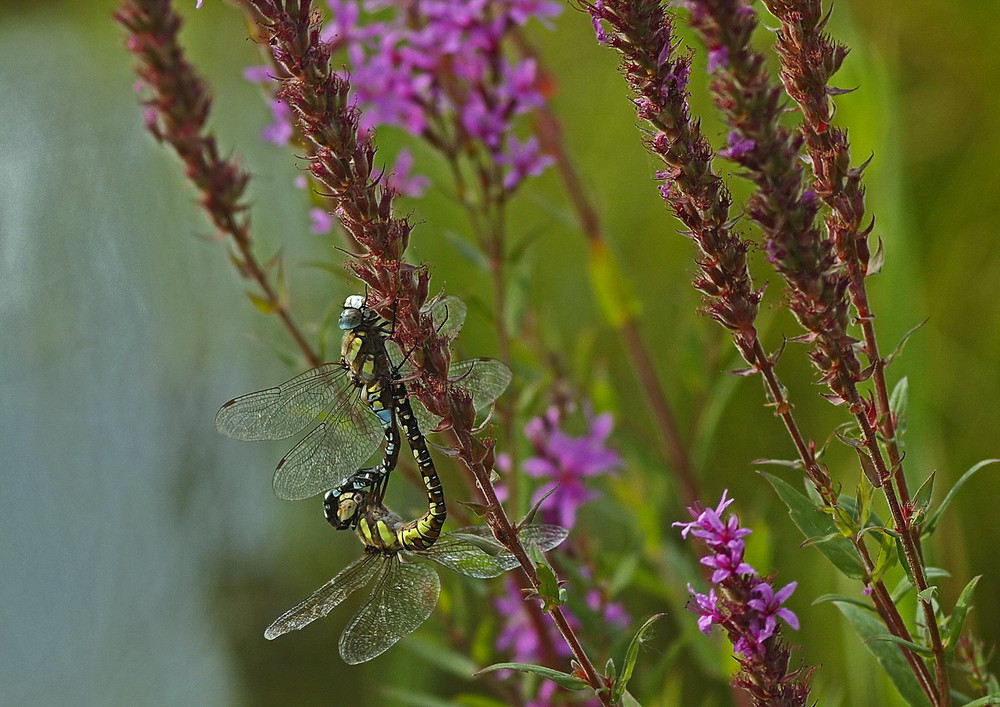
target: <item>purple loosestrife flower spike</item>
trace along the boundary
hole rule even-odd
[[[759,365],[760,356],[754,323],[763,291],[754,287],[747,264],[748,243],[732,232],[730,212],[731,196],[713,166],[713,150],[700,130],[700,123],[690,115],[687,86],[691,68],[691,54],[681,50],[674,32],[672,18],[658,0],[603,0],[593,3],[582,3],[592,16],[599,41],[622,54],[622,72],[634,95],[633,101],[638,117],[650,125],[646,147],[663,161],[665,168],[657,172],[661,195],[687,229],[686,233],[700,249],[698,264],[700,272],[692,284],[704,295],[704,311],[732,332],[736,347],[750,364]]]
[[[758,188],[748,200],[747,212],[762,228],[769,261],[787,283],[789,308],[809,334],[806,339],[816,343],[809,356],[832,391],[831,402],[851,401],[853,414],[867,406],[854,387],[864,377],[855,348],[857,341],[847,333],[850,317],[847,288],[851,278],[837,265],[834,244],[816,225],[820,204],[807,187],[807,177],[800,154],[804,138],[781,123],[786,108],[780,86],[770,80],[763,55],[750,46],[750,38],[757,24],[756,14],[739,0],[689,0],[692,25],[699,31],[711,55],[725,50],[726,62],[711,62],[713,99],[731,128],[726,147],[719,154],[738,163]],[[826,133],[829,123],[823,122],[820,131]],[[823,96],[824,110],[829,98]]]
[[[502,190],[509,194],[528,177],[539,174],[554,161],[539,152],[537,140],[519,141],[514,136],[514,120],[544,103],[534,59],[510,59],[503,52],[509,34],[534,18],[544,23],[562,10],[557,3],[541,0],[416,0],[406,3],[368,2],[368,10],[387,9],[393,11],[385,21],[359,25],[359,3],[352,0],[326,0],[334,16],[319,35],[334,50],[345,49],[361,115],[360,128],[365,132],[389,124],[426,140],[451,158],[474,153],[482,165],[500,165]],[[269,136],[280,132],[272,125]]]
[[[804,706],[808,698],[808,681],[811,670],[788,671],[790,649],[780,638],[779,618],[795,630],[799,627],[798,617],[783,605],[797,586],[794,581],[775,593],[770,579],[760,577],[755,569],[744,561],[745,538],[752,531],[741,526],[735,513],[724,520],[722,514],[733,502],[725,491],[715,509],[696,505],[688,509],[694,521],[675,523],[684,538],[697,538],[707,544],[710,554],[700,562],[715,569],[710,580],[715,585],[705,595],[687,586],[695,603],[688,608],[699,615],[698,627],[707,636],[716,624],[725,630],[737,656],[741,669],[733,684],[747,690],[756,706],[789,705]]]

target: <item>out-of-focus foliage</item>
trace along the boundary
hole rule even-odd
[[[4,646],[0,651],[0,702],[7,704],[328,704],[337,699],[360,705],[413,704],[403,696],[435,693],[469,705],[488,691],[470,672],[492,661],[490,646],[471,636],[472,660],[443,650],[437,634],[454,628],[484,598],[483,590],[446,577],[439,617],[370,665],[347,668],[336,657],[337,618],[271,644],[260,633],[282,610],[343,567],[358,548],[322,527],[320,503],[281,504],[270,495],[270,465],[282,452],[216,438],[211,421],[219,402],[301,367],[280,329],[249,306],[221,245],[202,238],[211,234],[173,158],[144,133],[119,28],[109,20],[115,3],[0,2],[0,466],[6,489],[0,497]],[[866,175],[868,202],[887,252],[884,273],[870,281],[883,350],[928,316],[889,373],[890,382],[909,377],[907,462],[913,489],[934,470],[937,499],[977,460],[998,454],[992,431],[1000,426],[1000,307],[992,291],[1000,266],[1000,251],[992,247],[1000,151],[1000,6],[971,0],[947,3],[838,2],[829,29],[852,48],[838,84],[860,90],[838,98],[837,122],[850,128],[855,161],[876,156]],[[740,365],[718,327],[696,314],[690,248],[660,202],[613,54],[596,45],[588,17],[567,10],[551,33],[535,32],[570,148],[643,309],[640,325],[699,463],[708,504],[728,486],[744,525],[754,528],[746,553],[753,566],[799,584],[790,602],[803,627],[785,638],[804,647],[792,657],[818,666],[813,692],[822,705],[898,705],[898,697],[832,604],[809,605],[828,592],[857,595],[801,537],[771,488],[749,465],[753,459],[791,457],[789,444],[755,380],[717,375]],[[523,186],[511,208],[511,239],[524,255],[514,267],[516,301],[601,411],[613,411],[623,467],[599,487],[606,497],[581,508],[576,524],[635,625],[597,657],[622,663],[629,638],[649,614],[668,610],[640,651],[628,691],[650,705],[729,703],[725,674],[734,668],[724,646],[705,642],[684,606],[694,561],[669,523],[685,519],[633,378],[588,289],[585,245],[552,172]],[[197,16],[191,6],[182,40],[216,92],[214,123],[224,148],[238,153],[252,173],[255,237],[264,257],[282,248],[296,313],[315,332],[352,286],[309,262],[339,263],[342,255],[308,231],[307,195],[291,186],[303,161],[258,139],[268,108],[240,71],[259,60],[236,9],[208,0]],[[956,498],[928,550],[932,564],[948,567],[940,598],[951,606],[971,577],[983,573],[967,623],[990,642],[1000,621],[1000,581],[991,552],[1000,542],[994,512],[1000,484],[987,467]],[[494,355],[483,276],[454,244],[465,223],[445,188],[432,188],[415,208],[411,258],[431,262],[435,281],[471,303],[459,346],[466,355]],[[842,418],[830,405],[802,393],[796,411],[806,432],[822,439]],[[799,391],[816,391],[801,348],[791,345],[782,360],[782,378]],[[515,366],[523,391],[543,390],[538,352],[515,346]],[[790,320],[765,309],[761,324],[772,348],[797,331]],[[857,485],[856,462],[836,449],[826,461],[847,490]],[[441,464],[453,498],[470,498],[456,469]],[[417,147],[417,162],[440,184],[447,176]],[[402,509],[419,508],[419,492],[394,491]],[[719,147],[725,131],[707,119],[705,129]],[[382,147],[391,154],[403,139],[388,133]],[[693,103],[711,116],[707,94],[696,93]],[[793,471],[771,470],[799,488]]]

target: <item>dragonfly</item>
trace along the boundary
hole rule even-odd
[[[279,462],[273,476],[273,489],[277,497],[287,500],[301,500],[344,485],[375,452],[384,438],[389,443],[393,412],[392,382],[404,377],[406,357],[395,347],[385,346],[393,331],[390,323],[365,305],[363,296],[353,295],[345,301],[338,326],[345,331],[340,360],[320,365],[277,386],[234,398],[223,405],[215,418],[218,432],[236,439],[251,441],[285,439],[312,428]],[[500,361],[479,358],[455,362],[449,370],[449,380],[472,400],[478,411],[487,409],[504,391],[512,378],[508,367]],[[466,307],[457,297],[439,297],[426,308],[440,333],[452,340],[464,322]],[[432,429],[440,420],[418,405],[425,429]],[[373,481],[382,479],[389,469],[374,467]]]
[[[441,586],[437,571],[423,560],[429,560],[472,578],[494,578],[518,565],[518,560],[481,525],[441,533],[446,511],[441,485],[427,447],[405,395],[395,395],[391,427],[395,428],[397,417],[405,429],[426,489],[428,509],[419,519],[406,522],[383,506],[384,479],[344,490],[336,498],[335,517],[346,527],[356,527],[365,553],[295,607],[284,613],[267,628],[264,636],[270,640],[303,627],[328,614],[356,591],[371,586],[370,596],[343,631],[338,644],[341,657],[349,664],[359,664],[379,656],[425,621],[436,606]],[[531,524],[520,529],[518,535],[527,550],[548,551],[562,542],[569,533],[557,525]],[[330,521],[331,511],[328,505],[327,516]],[[392,432],[398,440],[398,429]]]
[[[431,547],[422,550],[419,543],[418,520],[406,523],[380,503],[365,503],[362,508],[357,528],[364,550],[363,554],[307,598],[283,614],[265,630],[265,638],[272,640],[293,630],[298,630],[327,615],[350,596],[366,587],[371,587],[369,597],[343,630],[338,643],[339,654],[347,664],[359,664],[379,656],[422,624],[435,608],[440,591],[440,578],[430,561],[467,576],[480,579],[496,577],[518,565],[517,559],[498,542],[484,526],[474,526],[443,533]],[[518,534],[526,549],[551,550],[567,537],[568,531],[558,525],[525,525]],[[436,502],[429,496],[429,513]]]

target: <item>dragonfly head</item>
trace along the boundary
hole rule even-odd
[[[327,492],[324,498],[324,514],[328,522],[337,530],[345,530],[356,526],[358,518],[358,509],[363,505],[368,493],[364,490],[346,490],[336,489]]]
[[[345,300],[339,322],[339,328],[343,330],[348,330],[356,328],[364,321],[365,313],[368,309],[365,305],[365,297],[358,295],[351,295]]]

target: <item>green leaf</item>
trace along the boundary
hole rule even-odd
[[[816,605],[828,602],[841,602],[854,605],[875,614],[874,607],[869,603],[853,598],[838,594],[825,594],[815,599],[811,605]]]
[[[996,693],[977,699],[971,702],[966,703],[963,707],[984,707],[994,705],[1000,705],[1000,693]]]
[[[889,407],[895,419],[895,437],[898,445],[900,440],[905,434],[907,427],[908,391],[908,377],[903,377],[897,383],[890,396]]]
[[[864,645],[875,657],[892,681],[896,688],[907,703],[916,707],[929,707],[930,703],[911,670],[903,654],[897,646],[887,640],[870,640],[885,637],[885,627],[875,614],[849,603],[835,602],[837,607],[862,639]]]
[[[563,687],[570,690],[579,690],[590,689],[589,684],[584,680],[574,675],[543,666],[531,664],[508,662],[493,664],[482,669],[476,673],[477,676],[484,673],[502,670],[512,670],[534,674],[554,682]]]
[[[948,622],[948,633],[945,640],[945,646],[947,650],[949,661],[960,638],[964,622],[968,613],[976,586],[981,578],[980,574],[971,580],[965,587],[961,593],[956,603],[955,608]]]
[[[855,447],[862,470],[872,486],[881,488],[882,484],[882,480],[880,479],[878,470],[875,465],[871,457],[866,450],[860,447]]]
[[[873,637],[869,641],[879,641],[896,644],[906,648],[919,655],[925,658],[929,658],[933,657],[933,651],[928,647],[885,632],[881,634]]]
[[[641,707],[641,704],[632,696],[626,691],[621,697],[621,701],[622,707]]]
[[[966,471],[950,490],[939,506],[929,518],[923,528],[922,533],[923,537],[929,536],[935,531],[941,516],[950,504],[960,489],[974,474],[987,465],[1000,462],[1000,459],[987,459],[979,462]]]
[[[869,484],[859,482],[857,489],[858,517],[858,524],[864,529],[872,519],[872,504],[875,492],[875,487]]]
[[[755,465],[769,465],[801,470],[802,466],[801,462],[798,460],[772,459],[758,459],[751,462]]]
[[[246,294],[255,308],[265,315],[269,315],[279,311],[280,307],[277,303],[267,299],[255,293],[247,291]]]
[[[832,520],[820,510],[804,495],[776,476],[759,471],[771,483],[779,497],[789,510],[789,516],[806,538],[825,538],[814,543],[815,547],[842,572],[847,576],[854,579],[861,579],[864,575],[863,567],[855,549],[849,540],[839,534]]]
[[[898,559],[897,548],[897,541],[892,535],[886,534],[878,534],[879,550],[875,567],[872,573],[872,582],[876,583],[882,579],[887,571],[895,565]]]
[[[658,613],[649,618],[638,630],[632,639],[627,649],[625,659],[622,670],[621,676],[614,684],[614,690],[612,694],[613,701],[618,701],[625,692],[627,684],[633,673],[635,664],[637,660],[640,647],[645,635],[656,621],[666,615],[663,613]]]
[[[928,477],[921,485],[913,497],[914,513],[910,521],[915,525],[919,525],[922,521],[932,499],[933,489],[936,472],[932,472]]]
[[[894,604],[898,604],[905,597],[907,593],[915,588],[908,576],[904,576],[898,583],[891,593],[891,596]],[[947,571],[940,568],[932,567],[925,568],[925,576],[927,580],[942,578],[947,578],[951,576]]]
[[[539,581],[539,585],[538,595],[543,604],[542,609],[547,612],[565,603],[566,597],[566,591],[561,585],[550,566],[543,562],[536,562],[535,565]]]
[[[901,354],[910,337],[920,329],[927,323],[928,319],[925,319],[905,333],[898,344],[894,351],[884,359],[884,366],[887,367]]]
[[[932,585],[917,593],[917,598],[924,603],[929,603],[934,600],[938,593],[938,586]]]

